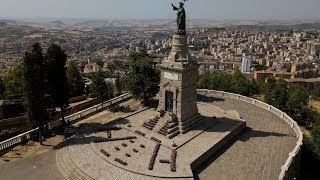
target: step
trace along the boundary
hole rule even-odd
[[[178,129],[179,131],[179,127],[177,126],[175,127],[174,127],[170,129],[168,129],[168,134],[171,134],[177,131]]]
[[[178,130],[172,133],[167,135],[168,138],[171,139],[175,137],[180,134],[180,131]]]

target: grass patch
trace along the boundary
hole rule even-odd
[[[311,136],[311,133],[310,132],[306,127],[302,126],[300,126],[301,131],[302,131],[304,136],[308,138],[312,137]]]
[[[260,101],[264,102],[265,98],[265,95],[261,94],[262,95],[254,95],[251,97]]]
[[[309,103],[309,107],[314,110],[315,110],[320,113],[320,101],[314,100],[310,100]]]

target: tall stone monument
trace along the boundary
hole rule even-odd
[[[169,132],[173,132],[172,128],[173,129],[178,129],[177,125],[179,127],[179,133],[176,134],[188,132],[193,125],[199,120],[201,116],[198,112],[197,103],[197,72],[198,66],[196,62],[191,57],[188,51],[187,39],[186,32],[186,16],[183,2],[180,2],[179,9],[172,4],[174,10],[177,10],[177,32],[173,36],[172,49],[168,57],[161,62],[158,66],[161,71],[160,93],[159,98],[160,96],[158,109],[163,110],[167,112],[171,112],[176,115],[177,121],[176,126],[169,126]]]

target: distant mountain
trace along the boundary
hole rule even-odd
[[[1,19],[0,18],[0,23],[10,24],[14,24],[18,22],[15,20]]]
[[[65,26],[66,24],[59,20],[54,21],[50,22],[50,24],[58,26]]]
[[[42,18],[34,19],[30,18],[18,19],[10,19],[2,18],[0,21],[0,25],[3,26],[7,24],[10,25],[16,25],[20,26],[24,25],[39,28],[54,29],[77,28],[110,28],[146,28],[144,27],[163,28],[174,29],[176,25],[176,22],[174,18],[170,19],[142,19],[138,20],[130,19],[99,19],[63,18]],[[290,28],[291,29],[300,29],[304,28],[313,29],[319,29],[320,25],[319,26],[320,20],[318,19],[292,20],[224,20],[202,19],[187,19],[188,28],[197,28],[212,27],[237,26],[237,28],[242,27],[243,29],[250,28],[258,26],[258,30],[259,29],[263,30],[265,27],[278,30],[278,29],[282,30]],[[282,26],[290,26],[284,28]]]
[[[57,29],[65,28],[67,25],[63,22],[61,20],[57,20],[55,21],[50,22],[46,25],[48,25],[52,28],[59,28]],[[42,23],[45,24],[47,23]]]

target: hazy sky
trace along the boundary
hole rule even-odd
[[[174,18],[174,13],[170,7],[170,3],[178,4],[179,0],[0,0],[0,17],[41,18],[104,18],[135,19],[161,19]],[[189,0],[186,5],[188,19],[214,19],[218,20],[227,19],[271,19],[275,20],[280,19],[320,19],[320,0]]]

